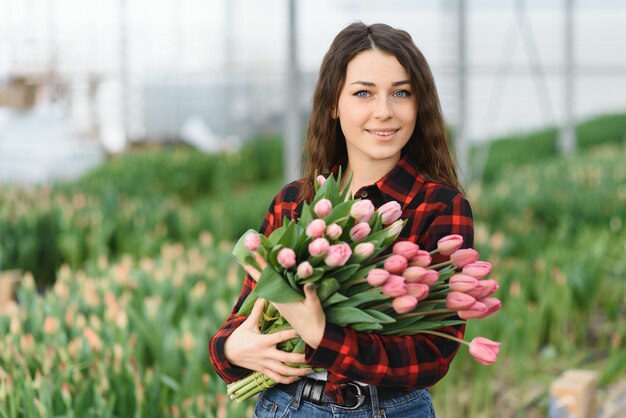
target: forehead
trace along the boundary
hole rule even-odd
[[[348,63],[346,71],[346,82],[349,83],[356,81],[383,82],[387,81],[392,82],[394,81],[405,80],[409,78],[407,71],[399,62],[395,56],[378,50],[366,50],[358,54]]]

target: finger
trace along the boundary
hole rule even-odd
[[[267,368],[271,369],[275,372],[281,375],[286,377],[295,376],[305,376],[311,372],[311,369],[307,367],[297,367],[289,366],[283,363],[278,361],[268,360],[265,364]]]
[[[261,372],[271,379],[277,383],[286,384],[290,384],[299,379],[301,377],[297,376],[284,376],[280,374],[275,372],[268,368],[264,368],[266,369],[261,370]]]
[[[255,251],[254,253],[253,251],[253,255],[260,268],[263,269],[268,266],[266,261],[261,254]]]
[[[248,264],[247,264],[243,266],[244,270],[250,275],[255,282],[258,282],[259,278],[260,278],[261,274],[257,269],[252,266]]]
[[[274,353],[272,354],[272,358],[282,363],[305,363],[305,355],[302,353],[291,353],[285,352],[281,350],[276,349]]]
[[[275,345],[284,341],[286,341],[294,338],[298,338],[299,336],[296,330],[290,329],[291,330],[286,330],[277,332],[269,335],[272,337],[271,340],[267,340],[273,345]]]
[[[316,290],[317,286],[313,283],[307,283],[304,287],[305,299],[310,302],[319,303],[319,298]]]
[[[253,328],[258,331],[259,325],[261,319],[261,315],[263,314],[265,302],[263,298],[258,298],[254,305],[252,310],[249,316],[245,322],[249,324]]]

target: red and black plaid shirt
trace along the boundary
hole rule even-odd
[[[399,391],[409,391],[419,387],[430,387],[445,376],[460,344],[448,339],[431,335],[419,334],[407,336],[384,336],[373,333],[359,332],[350,328],[327,323],[322,340],[317,349],[307,346],[305,352],[306,363],[312,367],[326,369],[328,373],[327,391],[336,392],[336,384],[354,380],[374,385],[397,387]],[[473,243],[473,225],[471,208],[466,199],[454,189],[440,184],[425,181],[410,162],[403,158],[394,169],[376,183],[358,190],[355,197],[369,198],[376,208],[393,199],[402,205],[402,218],[408,220],[398,240],[409,240],[418,244],[420,248],[430,251],[435,249],[439,239],[450,234],[458,234],[464,237],[464,247],[471,247]],[[224,341],[247,318],[235,315],[243,301],[255,286],[255,281],[246,275],[240,296],[230,316],[211,339],[209,345],[210,360],[218,374],[228,383],[246,376],[251,371],[230,364],[224,357]],[[261,226],[260,232],[268,235],[282,224],[283,216],[290,219],[299,217],[300,206],[296,196],[304,180],[298,180],[285,186],[273,200]],[[444,327],[440,331],[462,339],[465,325]],[[444,261],[439,256],[434,262]]]

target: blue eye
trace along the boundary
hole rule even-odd
[[[354,92],[354,96],[362,98],[366,98],[369,97],[370,93],[369,92],[365,90],[362,90],[355,93]]]
[[[394,95],[395,97],[406,98],[411,96],[411,92],[410,92],[407,90],[400,90],[394,93]]]

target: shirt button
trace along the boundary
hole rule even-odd
[[[362,190],[360,193],[360,197],[362,198],[366,198],[368,196],[368,192],[366,190]]]

